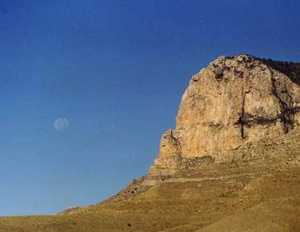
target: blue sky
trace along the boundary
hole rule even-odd
[[[96,203],[121,189],[133,178],[144,175],[156,155],[161,133],[168,128],[174,127],[176,110],[183,92],[191,76],[217,56],[244,53],[277,59],[300,61],[300,2],[296,0],[221,0],[217,1],[181,0],[132,0],[128,1],[114,0],[0,0],[0,103],[1,107],[0,154],[0,215],[14,215],[54,213],[68,207]]]

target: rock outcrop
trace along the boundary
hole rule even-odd
[[[171,174],[182,168],[186,168],[188,164],[192,166],[204,160],[212,160],[217,163],[232,159],[232,151],[247,143],[254,143],[264,138],[275,138],[289,132],[300,125],[300,63],[281,62],[257,58],[249,55],[239,55],[231,57],[220,57],[211,63],[197,74],[193,76],[182,98],[176,120],[176,128],[168,130],[162,137],[158,156],[150,170],[150,175],[164,175]]]

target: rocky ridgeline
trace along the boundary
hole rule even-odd
[[[176,120],[176,128],[168,130],[162,135],[159,154],[149,172],[150,176],[157,176],[174,174],[177,170],[189,168],[203,163],[220,162],[232,159],[233,150],[236,150],[243,145],[256,142],[266,138],[273,139],[283,135],[300,126],[300,63],[281,62],[258,58],[247,55],[240,55],[231,57],[219,57],[198,73],[193,76],[182,98]]]

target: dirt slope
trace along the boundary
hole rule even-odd
[[[262,141],[247,151],[255,155],[250,158],[243,155],[244,159],[237,160],[229,163],[213,164],[208,165],[192,172],[182,173],[180,177],[167,178],[152,186],[148,186],[146,180],[134,183],[115,197],[101,204],[78,209],[54,216],[28,217],[9,217],[0,219],[0,232],[97,232],[101,231],[110,232],[130,231],[135,232],[171,232],[251,231],[300,231],[300,178],[300,131],[294,132],[279,138],[277,144],[270,146],[267,141]],[[246,153],[246,148],[235,151],[242,154]]]

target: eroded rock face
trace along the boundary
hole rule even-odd
[[[180,167],[181,160],[186,160],[210,156],[217,162],[230,159],[230,152],[246,143],[259,141],[263,138],[275,138],[292,130],[300,125],[300,63],[279,62],[257,58],[247,55],[241,55],[232,57],[220,57],[211,63],[197,74],[193,76],[182,98],[176,121],[176,128],[168,131],[162,136],[159,155],[149,173],[156,174],[165,170],[175,170]]]

